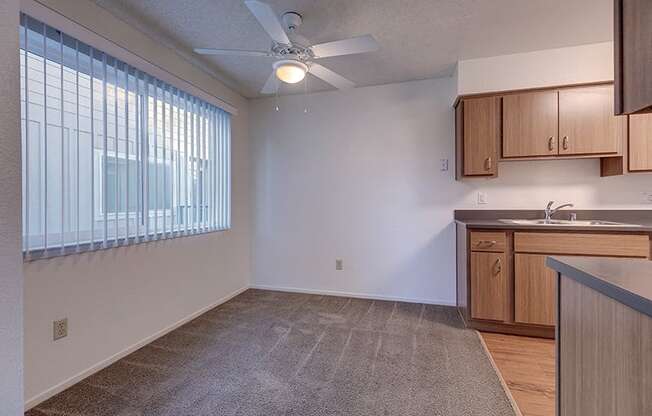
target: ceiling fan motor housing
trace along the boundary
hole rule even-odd
[[[286,29],[289,31],[293,31],[300,27],[302,23],[302,16],[296,12],[290,11],[282,14],[282,19]]]

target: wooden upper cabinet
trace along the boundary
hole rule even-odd
[[[627,168],[628,153],[623,151],[627,139],[628,123],[627,116],[614,116],[613,84],[602,84],[553,88],[540,90],[505,92],[489,96],[461,97],[455,108],[456,124],[456,178],[473,177],[497,177],[497,162],[526,159],[571,158],[601,158],[601,176],[622,175]],[[637,153],[631,165],[631,171],[652,170],[652,156],[649,156],[647,133],[640,133],[650,127],[640,127],[637,131],[638,136],[632,141],[632,153],[644,148],[641,154]]]
[[[652,112],[652,47],[652,6],[652,0],[615,0],[614,43],[615,61],[615,114],[628,114]]]
[[[641,114],[639,115],[633,115],[629,117],[629,171],[652,171],[652,114]]]
[[[472,252],[470,265],[471,273],[470,283],[471,285],[471,318],[478,319],[500,321],[505,321],[508,317],[508,311],[509,303],[506,256],[505,253],[479,252]]]
[[[557,155],[558,151],[558,143],[557,139],[558,129],[558,93],[557,90],[507,95],[503,97],[503,127],[502,154],[503,158]]]
[[[462,166],[462,172],[464,176],[495,176],[497,171],[497,150],[500,126],[499,117],[499,98],[495,97],[464,99],[461,103],[461,123],[458,123],[459,134],[463,151]]]
[[[620,136],[617,131],[616,117],[614,116],[613,97],[613,87],[609,85],[602,85],[598,86],[583,87],[563,89],[559,91],[559,155],[583,155],[617,153],[621,151]]]

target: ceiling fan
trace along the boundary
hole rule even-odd
[[[280,86],[280,81],[291,84],[299,82],[309,73],[339,89],[353,88],[355,85],[352,81],[313,61],[322,58],[377,51],[380,47],[372,35],[365,35],[348,39],[313,45],[295,31],[302,24],[302,16],[298,13],[290,11],[282,14],[282,23],[269,5],[261,1],[255,0],[245,0],[245,4],[271,38],[272,44],[269,51],[201,48],[193,49],[196,53],[207,55],[231,55],[261,57],[271,57],[277,59],[273,64],[273,71],[260,92],[266,94],[273,94],[277,92]]]

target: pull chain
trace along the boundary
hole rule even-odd
[[[306,72],[306,75],[304,79],[304,98],[303,96],[304,104],[304,114],[307,114],[309,111],[307,103],[308,97],[308,75]]]

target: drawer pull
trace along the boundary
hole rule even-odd
[[[564,150],[568,150],[569,146],[569,140],[568,136],[564,136],[563,141],[563,146],[562,146]]]
[[[549,139],[548,144],[549,151],[554,151],[554,138],[552,135]]]
[[[481,247],[483,246],[487,247],[491,247],[497,244],[497,241],[495,240],[480,240],[476,243],[477,247]]]

